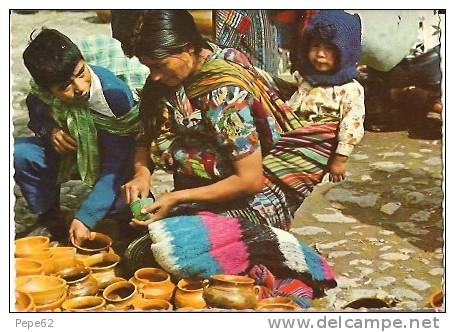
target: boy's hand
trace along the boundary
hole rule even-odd
[[[337,154],[336,153],[330,161],[328,166],[330,175],[329,174],[330,181],[334,182],[338,182],[345,179],[346,165],[348,158],[348,157],[341,155]]]
[[[59,154],[63,154],[74,151],[76,149],[77,145],[76,141],[68,134],[63,131],[63,130],[59,128],[54,128],[50,136],[51,140],[51,143],[54,148]]]
[[[85,240],[90,239],[90,235],[91,235],[90,229],[85,226],[81,221],[77,219],[73,219],[71,222],[69,230],[69,238],[72,244],[73,243],[79,245]]]
[[[133,179],[125,184],[121,187],[125,194],[125,200],[127,204],[130,204],[136,200],[140,197],[144,198],[148,197],[150,190],[151,176],[149,172],[144,172],[135,175]]]

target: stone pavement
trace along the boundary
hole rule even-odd
[[[396,310],[424,310],[430,294],[442,287],[444,270],[443,259],[443,231],[442,205],[443,193],[442,188],[443,172],[441,141],[408,139],[408,132],[371,133],[367,132],[362,142],[356,149],[349,162],[349,177],[340,184],[322,183],[303,204],[297,212],[291,231],[307,243],[315,246],[321,253],[329,258],[338,280],[338,287],[329,291],[327,296],[312,302],[313,310],[339,310],[350,301],[364,297],[374,297],[397,300]],[[58,29],[74,38],[94,33],[110,33],[110,25],[97,23],[95,12],[75,11],[41,11],[32,15],[11,14],[12,43],[11,47],[13,84],[12,89],[12,113],[15,137],[31,135],[30,131],[26,128],[28,117],[24,102],[29,77],[22,63],[21,55],[31,31],[42,26]],[[87,192],[87,188],[79,181],[71,181],[63,185],[61,199],[62,207],[69,219]],[[15,188],[17,200],[15,206],[15,222],[18,232],[34,223],[35,217],[29,213],[20,191]],[[172,189],[172,177],[161,172],[156,178],[153,191],[158,194]],[[111,230],[114,223],[107,221],[105,228]],[[114,238],[119,238],[122,233],[118,231]]]

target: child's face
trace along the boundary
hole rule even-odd
[[[308,54],[308,59],[310,63],[317,71],[322,72],[328,72],[334,70],[336,62],[337,56],[337,51],[334,46],[316,38],[312,38],[310,42]]]
[[[88,101],[90,96],[91,76],[90,72],[87,66],[83,60],[80,60],[74,69],[73,73],[69,79],[65,83],[49,87],[49,90],[53,96],[57,98],[66,103],[77,105],[84,105]]]

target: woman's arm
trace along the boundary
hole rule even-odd
[[[173,207],[179,203],[192,202],[218,203],[249,196],[262,190],[263,182],[262,156],[259,149],[251,154],[233,163],[235,174],[224,179],[216,183],[206,186],[172,192],[161,196],[151,205],[143,209],[143,213],[151,213],[154,215],[149,220],[143,221],[134,220],[137,225],[147,225],[155,221],[165,218]]]

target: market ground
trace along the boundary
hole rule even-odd
[[[444,268],[443,261],[444,227],[442,203],[443,162],[441,141],[410,139],[406,131],[383,133],[368,132],[349,160],[349,178],[340,184],[327,183],[320,185],[304,203],[298,211],[292,225],[292,232],[307,243],[313,245],[328,258],[337,277],[338,287],[329,291],[326,297],[312,301],[312,307],[318,310],[339,310],[347,303],[358,298],[373,297],[398,300],[396,309],[405,311],[425,309],[430,295],[442,287]],[[12,92],[11,96],[14,137],[32,135],[27,126],[28,116],[24,101],[27,91],[29,77],[22,63],[22,54],[32,30],[44,26],[58,29],[74,39],[95,33],[110,34],[110,25],[99,23],[93,11],[41,11],[30,15],[11,14]],[[86,193],[87,188],[78,181],[70,181],[62,187],[62,209],[70,216]],[[16,199],[14,220],[19,231],[34,223],[35,217],[28,210],[19,190],[15,189]],[[155,194],[171,190],[172,182],[168,175],[160,174],[154,186]]]

